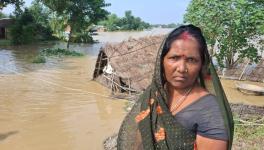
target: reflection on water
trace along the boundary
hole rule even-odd
[[[123,109],[125,101],[119,100],[115,100],[108,98],[110,91],[99,84],[91,80],[95,64],[97,54],[101,46],[107,42],[118,42],[131,36],[140,36],[153,34],[157,31],[146,31],[144,32],[129,32],[101,33],[94,39],[99,39],[101,43],[91,44],[71,44],[70,49],[78,51],[87,54],[83,57],[77,58],[49,58],[46,64],[34,64],[30,62],[37,54],[40,49],[51,47],[56,47],[65,48],[66,44],[62,42],[42,43],[24,46],[6,46],[0,48],[0,146],[0,150],[79,150],[102,149],[102,143],[105,138],[117,132],[125,113]]]

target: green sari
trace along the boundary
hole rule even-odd
[[[171,113],[168,107],[167,103],[168,95],[163,83],[163,73],[161,67],[161,55],[165,41],[168,39],[166,37],[161,45],[158,53],[155,65],[155,69],[154,74],[151,85],[146,89],[139,99],[125,118],[121,126],[118,134],[117,147],[118,150],[135,150],[139,149],[152,150],[176,150],[193,150],[195,147],[196,134],[188,130],[176,121],[175,117]],[[216,95],[218,104],[219,104],[224,120],[225,127],[228,131],[228,149],[230,150],[232,145],[234,124],[231,110],[225,94],[215,69],[213,65],[211,59],[210,61],[208,71],[211,76],[210,80],[205,79],[203,75],[200,75],[198,80],[201,86],[207,89],[212,93]]]

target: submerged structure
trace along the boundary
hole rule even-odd
[[[127,41],[122,42],[118,44],[108,44],[101,48],[100,52],[99,52],[94,72],[93,79],[99,82],[112,89],[112,92],[116,92],[123,93],[123,92],[130,93],[136,93],[141,91],[147,88],[151,81],[153,72],[156,55],[160,45],[164,37],[165,36],[159,35],[161,36],[152,36],[136,39],[131,38]]]

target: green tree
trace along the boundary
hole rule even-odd
[[[128,10],[129,11],[125,11],[125,17],[124,17],[120,19],[119,23],[118,23],[122,30],[142,30],[146,28],[149,28],[150,26],[151,25],[143,21],[138,17],[134,17],[132,14],[132,11]]]
[[[69,25],[71,29],[69,35],[69,39],[67,43],[67,48],[69,48],[69,43],[71,40],[73,32],[74,33],[79,33],[83,32],[91,25],[96,23],[102,19],[105,19],[108,13],[105,9],[102,8],[109,6],[110,4],[105,3],[104,0],[41,0],[44,4],[45,5],[53,11],[60,17],[63,19],[67,26],[68,25]]]
[[[25,9],[25,11],[21,14],[15,18],[15,22],[11,27],[11,31],[10,31],[12,39],[11,40],[12,43],[16,45],[25,44],[31,43],[31,42],[35,41],[35,37],[37,34],[37,27],[34,18],[28,10],[29,9]]]
[[[98,24],[100,25],[104,25],[109,31],[122,30],[142,30],[148,28],[150,28],[150,24],[145,22],[141,20],[141,18],[133,16],[132,13],[132,11],[125,11],[125,17],[121,18],[119,18],[114,14],[112,14],[108,15],[107,20],[102,21]]]
[[[51,29],[48,24],[49,17],[49,13],[48,9],[43,6],[42,4],[37,1],[33,1],[32,6],[31,6],[20,13],[15,15],[16,16],[11,16],[13,17],[15,21],[13,25],[12,24],[10,32],[12,39],[11,37],[11,42],[16,45],[27,44],[31,43],[35,41],[43,40],[47,40],[54,39],[52,35],[52,33]]]
[[[24,1],[22,0],[1,0],[0,3],[0,10],[1,10],[8,5],[11,5],[9,4],[14,5],[15,5],[15,15],[17,15],[21,14],[23,10],[21,9],[24,4]]]
[[[67,18],[65,17],[58,16],[56,13],[52,13],[50,14],[49,25],[50,27],[54,36],[60,39],[65,40],[66,40],[65,37],[65,29],[67,26],[67,24],[65,23],[67,23],[64,18]]]
[[[36,24],[38,31],[37,38],[41,40],[45,40],[54,39],[52,35],[52,31],[50,26],[49,23],[50,17],[50,13],[51,13],[48,8],[43,5],[42,3],[37,0],[33,1],[31,6],[29,7],[29,11],[34,18],[34,20]]]
[[[257,0],[227,0],[223,1],[219,0],[193,0],[187,8],[187,12],[184,17],[184,21],[199,26],[203,31],[207,40],[208,44],[210,48],[210,53],[217,58],[217,60],[220,66],[230,68],[238,61],[244,58],[248,58],[252,61],[257,62],[260,57],[258,56],[257,49],[252,46],[247,40],[253,37],[253,36],[263,34],[264,16],[264,9],[263,5],[258,5],[262,2],[257,2]],[[213,48],[217,42],[218,44],[219,51],[214,50]]]
[[[11,5],[21,6],[25,3],[24,2],[23,0],[1,0],[0,3],[0,10],[1,10],[8,5],[13,4]]]
[[[119,29],[120,28],[118,24],[120,20],[116,14],[111,14],[107,16],[107,19],[100,22],[97,24],[105,26],[109,31],[114,31]]]

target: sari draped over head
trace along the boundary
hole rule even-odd
[[[195,148],[196,134],[188,130],[176,121],[175,117],[171,113],[167,104],[168,96],[166,89],[164,88],[162,66],[161,57],[164,44],[167,39],[167,36],[162,43],[158,51],[152,83],[150,85],[139,98],[131,110],[127,115],[123,121],[118,134],[117,145],[117,150],[136,150],[140,149],[149,150],[190,150]],[[218,104],[219,104],[224,121],[225,128],[227,129],[229,138],[228,145],[228,149],[230,150],[232,145],[233,137],[233,130],[234,128],[232,115],[230,107],[223,89],[215,69],[211,60],[209,61],[208,74],[210,77],[200,74],[198,80],[201,86],[205,87],[208,91],[216,96]]]

